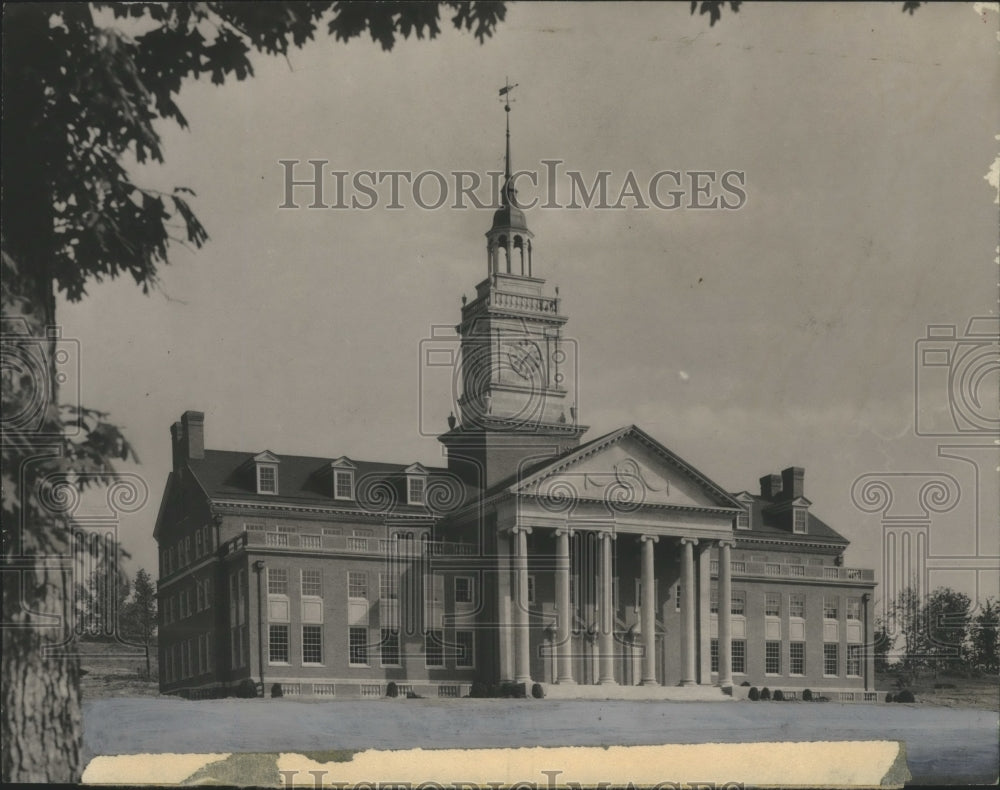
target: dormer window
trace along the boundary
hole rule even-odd
[[[347,457],[342,457],[331,463],[333,474],[333,489],[334,499],[339,500],[353,500],[355,497],[355,466]]]
[[[735,525],[736,529],[747,530],[750,528],[749,513],[746,511],[742,511],[736,515],[736,521]]]
[[[404,471],[406,475],[407,485],[407,503],[410,505],[425,505],[425,498],[427,475],[427,471],[421,464],[417,463],[407,467]]]
[[[258,465],[257,470],[257,493],[262,494],[276,494],[278,490],[277,487],[277,468],[273,466]]]
[[[278,482],[278,465],[280,461],[278,457],[269,451],[265,450],[252,458],[255,467],[256,489],[257,494],[274,495],[279,493]]]
[[[807,513],[805,508],[799,507],[793,509],[793,533],[805,534],[807,531]]]

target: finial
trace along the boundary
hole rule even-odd
[[[464,293],[461,298],[463,308],[466,305],[467,301],[467,297]]]
[[[505,77],[505,86],[499,90],[500,97],[504,97],[506,121],[506,140],[505,163],[505,181],[501,197],[504,205],[509,205],[514,203],[514,197],[511,179],[512,172],[510,142],[510,103],[512,99],[510,95],[514,88],[518,87],[518,84],[511,85],[508,78]]]

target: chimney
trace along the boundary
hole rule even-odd
[[[770,474],[759,478],[760,485],[761,497],[768,500],[776,500],[782,491],[782,481],[781,476],[774,474]]]
[[[791,499],[799,498],[804,496],[804,468],[798,467],[790,467],[782,470],[782,485],[784,498]]]
[[[184,450],[184,460],[204,458],[204,413],[195,411],[185,411],[181,418],[183,435],[182,446]]]
[[[170,428],[172,451],[173,471],[179,471],[184,463],[186,452],[184,448],[184,430],[181,422],[177,421],[172,424]]]

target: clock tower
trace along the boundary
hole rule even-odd
[[[476,287],[476,298],[463,304],[461,322],[457,328],[461,346],[460,369],[456,377],[458,416],[452,429],[438,438],[447,446],[450,469],[471,484],[486,489],[520,471],[576,446],[587,427],[577,424],[577,408],[568,387],[576,365],[575,345],[563,343],[562,330],[568,318],[561,314],[557,287],[553,296],[546,293],[545,280],[533,274],[533,237],[519,203],[511,174],[509,104],[511,85],[501,90],[507,114],[505,176],[498,209],[486,234],[487,276]]]

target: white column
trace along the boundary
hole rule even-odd
[[[616,685],[614,674],[614,626],[612,540],[614,536],[609,532],[601,532],[600,537],[600,569],[601,591],[599,645],[600,660],[599,685]]]
[[[681,538],[682,559],[681,572],[683,630],[682,641],[682,674],[681,685],[687,686],[696,684],[695,658],[696,654],[695,603],[694,545],[698,542],[696,538]]]
[[[531,684],[530,665],[528,582],[528,560],[527,535],[531,530],[527,527],[520,526],[513,529],[517,548],[516,562],[517,584],[517,602],[515,608],[516,651],[515,656],[515,682]]]
[[[512,640],[514,636],[514,624],[512,611],[511,590],[511,572],[510,568],[511,550],[511,542],[509,534],[502,533],[498,534],[498,561],[497,565],[498,581],[498,611],[499,627],[498,631],[499,643],[499,671],[501,683],[513,681]]]
[[[711,543],[704,541],[698,546],[697,561],[697,598],[696,607],[697,611],[698,665],[698,683],[704,685],[711,685],[711,660],[710,656],[711,642],[710,609],[711,583],[710,565],[711,551]]]
[[[570,577],[571,573],[570,544],[571,531],[567,529],[557,529],[555,533],[557,541],[556,572],[557,641],[557,683],[562,684],[571,684],[575,683],[572,673],[572,652],[571,648],[573,613],[573,608],[570,602]]]
[[[642,685],[658,685],[656,678],[656,640],[655,636],[656,614],[654,561],[654,546],[659,537],[644,534],[640,538],[642,545],[641,582],[641,628],[644,651],[642,662]]]
[[[720,540],[719,547],[719,602],[718,623],[719,645],[719,664],[718,683],[720,687],[729,687],[733,686],[732,675],[731,601],[732,595],[730,542]]]

